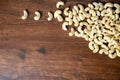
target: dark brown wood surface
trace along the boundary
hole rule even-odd
[[[61,29],[61,24],[63,23],[56,22],[58,21],[54,19],[53,21],[49,22],[45,19],[47,19],[47,12],[50,11],[55,11],[56,9],[55,5],[58,0],[0,0],[0,80],[120,80],[120,58],[117,58],[113,60],[109,59],[106,55],[93,54],[91,50],[89,50],[88,46],[88,42],[81,38],[71,37],[69,37],[67,32],[66,32]],[[77,3],[80,3],[86,5],[87,3],[100,0],[66,0],[67,2],[65,6],[61,8],[63,9],[67,6],[71,6]],[[42,17],[40,21],[33,21],[34,13],[36,10],[40,10],[42,13]],[[24,21],[20,19],[23,13],[24,8],[25,9],[29,10],[29,15],[28,19]],[[101,3],[102,2],[120,2],[120,0],[101,0]]]

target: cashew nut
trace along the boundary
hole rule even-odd
[[[39,11],[35,11],[35,15],[37,16],[34,17],[34,21],[35,19],[36,21],[40,19],[41,17],[41,13]]]
[[[50,21],[52,20],[54,16],[53,15],[51,12],[48,12],[48,16],[47,20]]]
[[[27,10],[23,10],[23,16],[20,18],[23,20],[27,19],[28,15],[28,14]]]
[[[58,1],[56,5],[57,8],[59,8],[65,4],[63,1]]]

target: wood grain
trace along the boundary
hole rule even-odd
[[[120,80],[120,58],[117,58],[113,60],[109,59],[108,57],[104,55],[94,54],[89,50],[88,46],[88,42],[81,38],[71,37],[69,37],[67,32],[64,32],[61,28],[61,24],[63,24],[58,22],[54,19],[53,21],[49,22],[47,20],[47,12],[50,11],[54,11],[56,10],[55,5],[58,0],[0,0],[0,80]],[[64,0],[67,2],[65,6],[61,8],[63,9],[67,6],[71,6],[77,3],[81,3],[82,4],[87,5],[87,3],[95,1],[108,2],[120,2],[120,0]],[[42,19],[39,21],[33,21],[34,13],[37,9],[38,10],[42,11]],[[29,17],[28,19],[24,21],[19,18],[22,16],[22,11],[25,9],[29,10]]]

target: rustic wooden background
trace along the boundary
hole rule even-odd
[[[63,23],[60,23],[55,20],[49,22],[46,20],[48,11],[55,11],[56,9],[55,5],[58,0],[0,0],[0,80],[120,80],[120,58],[117,58],[113,60],[109,59],[108,56],[96,54],[94,54],[89,50],[88,46],[88,42],[81,38],[71,37],[69,37],[67,32],[66,32],[61,29],[61,24]],[[120,2],[120,0],[66,0],[66,4],[63,8],[67,6],[73,5],[77,3],[80,3],[85,5],[90,2],[96,1],[107,2]],[[42,11],[42,19],[39,21],[33,21],[34,13],[37,9],[38,10]],[[29,17],[28,19],[24,21],[20,19],[23,13],[21,12],[25,9],[29,10]]]

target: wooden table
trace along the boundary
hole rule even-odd
[[[45,19],[47,19],[47,12],[50,11],[55,11],[56,9],[55,5],[58,0],[0,0],[0,80],[120,80],[120,58],[117,58],[113,60],[109,59],[108,56],[104,55],[94,54],[92,52],[88,47],[88,42],[81,38],[74,37],[70,37],[68,36],[68,32],[66,32],[61,29],[61,23],[54,19],[53,21],[49,22]],[[101,1],[99,0],[66,0],[67,2],[65,6],[62,9],[68,6],[71,6],[75,4],[80,3],[86,5],[90,2],[97,1]],[[36,10],[40,10],[42,13],[42,17],[40,21],[34,21],[33,18],[35,16],[34,13]],[[24,8],[25,9],[29,10],[29,15],[28,19],[24,21],[20,19],[23,13]],[[103,2],[120,2],[120,0],[100,0]]]

